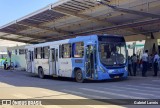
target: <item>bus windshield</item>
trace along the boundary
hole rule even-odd
[[[125,42],[121,41],[117,42],[118,41],[113,42],[109,41],[111,42],[104,41],[106,42],[103,41],[100,41],[99,44],[99,50],[100,60],[103,65],[108,66],[117,66],[115,67],[120,66],[124,66],[126,63],[126,57],[127,59],[126,54],[126,47]]]

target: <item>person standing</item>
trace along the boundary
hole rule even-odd
[[[145,53],[143,54],[141,60],[142,58],[142,77],[146,77],[147,68],[148,60],[148,50],[145,50]]]
[[[148,60],[149,64],[148,69],[151,70],[153,65],[153,57],[151,53],[148,58]]]
[[[132,57],[128,56],[128,71],[130,76],[132,76],[132,72],[131,67],[132,65],[131,58]]]
[[[7,68],[7,59],[6,59],[3,64],[4,64],[4,70],[8,69]]]
[[[154,58],[154,76],[157,76],[158,68],[158,64],[159,56],[157,52],[156,51]]]
[[[138,54],[137,56],[137,69],[139,72],[140,68],[140,60]]]
[[[137,66],[137,58],[136,54],[133,54],[132,60],[133,66],[133,70],[134,76],[136,76]]]

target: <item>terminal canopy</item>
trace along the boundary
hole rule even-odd
[[[0,28],[0,39],[3,39],[15,41],[29,43],[39,43],[58,40],[70,38],[78,36],[82,36],[92,34],[116,34],[126,36],[136,35],[138,34],[147,36],[155,32],[160,32],[160,0],[101,0],[99,3],[95,0],[61,0],[54,4],[49,5],[46,7],[14,21],[1,27]]]

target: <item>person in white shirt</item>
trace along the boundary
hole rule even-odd
[[[146,77],[147,68],[148,60],[148,50],[145,50],[145,53],[143,54],[141,60],[142,58],[142,76],[145,77]]]
[[[159,56],[157,52],[156,51],[154,58],[154,76],[157,76],[158,68],[158,62],[160,57]]]

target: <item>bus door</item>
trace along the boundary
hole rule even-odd
[[[27,53],[27,72],[32,72],[33,74],[34,70],[34,55],[33,51],[29,50]]]
[[[96,66],[96,52],[95,47],[96,49],[95,45],[87,45],[85,53],[86,52],[85,56],[86,54],[85,67],[86,77],[88,78],[92,78],[93,79],[95,74]]]
[[[49,65],[50,71],[50,75],[54,75],[57,76],[58,74],[57,75],[58,65],[58,49],[56,46],[55,48],[51,48],[50,51],[50,55],[49,62],[50,60]]]

